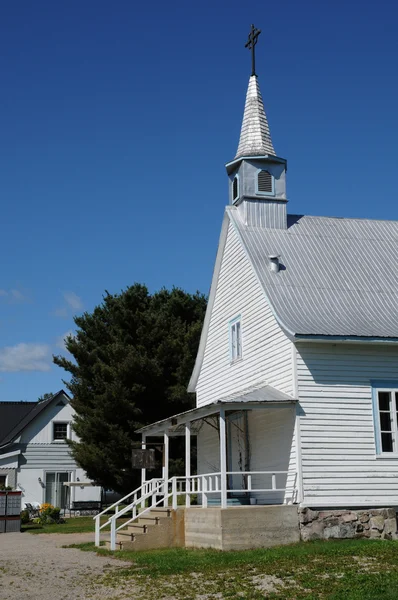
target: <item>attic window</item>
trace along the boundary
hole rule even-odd
[[[264,194],[274,194],[274,184],[272,175],[266,170],[261,170],[258,174],[258,192]]]
[[[234,202],[238,199],[239,195],[239,177],[236,175],[233,180],[233,191],[232,189],[233,202]]]
[[[56,441],[63,441],[67,439],[68,435],[68,423],[64,422],[54,422],[53,425],[53,440]]]

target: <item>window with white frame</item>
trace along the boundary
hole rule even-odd
[[[241,320],[239,316],[233,320],[229,323],[230,329],[230,356],[232,362],[242,358],[242,335]]]
[[[398,421],[398,388],[380,388],[375,390],[376,396],[376,406],[377,414],[375,416],[377,443],[376,442],[377,453],[398,453],[398,429],[397,425]]]
[[[53,440],[56,441],[64,441],[67,439],[68,435],[68,423],[66,422],[53,422]]]

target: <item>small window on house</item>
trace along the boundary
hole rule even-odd
[[[230,356],[232,362],[242,358],[242,345],[241,326],[241,322],[240,318],[238,318],[233,320],[230,324]]]
[[[261,170],[258,174],[258,192],[266,194],[273,194],[274,192],[273,177],[269,172],[265,170]]]
[[[53,425],[53,440],[56,441],[62,441],[67,439],[68,435],[68,424],[66,423],[54,422]]]
[[[376,389],[377,399],[377,406],[375,407],[377,411],[377,415],[375,415],[376,433],[377,439],[376,447],[378,453],[398,453],[398,393],[398,389]]]
[[[0,475],[0,490],[6,487],[7,477],[6,475]]]
[[[232,192],[234,202],[238,199],[239,195],[239,177],[236,175],[233,180],[233,194]]]

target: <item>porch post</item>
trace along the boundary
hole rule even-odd
[[[190,465],[191,459],[191,422],[187,422],[185,426],[185,472],[186,482],[185,480],[186,492],[185,504],[188,508],[190,505],[190,483],[191,483],[189,478],[191,474],[191,463]]]
[[[146,481],[146,469],[142,467],[141,472],[141,484],[142,488],[141,491],[141,495],[144,496],[144,491],[143,487]],[[147,449],[146,448],[146,436],[143,432],[142,437],[142,441],[141,445],[143,450]],[[141,507],[145,509],[145,500],[141,500]]]
[[[227,508],[227,481],[226,472],[227,468],[226,453],[226,422],[225,409],[220,407],[219,421],[220,437],[220,460],[221,482],[221,508]]]
[[[168,431],[164,431],[164,465],[163,469],[164,489],[164,497],[163,504],[166,508],[168,505],[168,490],[169,468],[169,436]]]

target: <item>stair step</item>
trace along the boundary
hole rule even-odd
[[[119,531],[117,534],[117,542],[121,542],[125,538],[130,541],[133,541],[135,533],[130,532],[126,531]]]
[[[146,515],[142,517],[139,517],[137,523],[140,524],[159,524],[159,521],[160,517],[158,516],[149,516],[149,513],[148,516]]]
[[[121,530],[124,531],[128,531],[134,533],[141,531],[144,533],[146,533],[148,525],[146,524],[141,524],[133,523],[128,525],[126,530]],[[118,532],[121,533],[121,531]]]
[[[169,517],[171,516],[171,509],[166,507],[155,507],[150,509],[143,518],[147,515],[155,516],[160,518]]]

